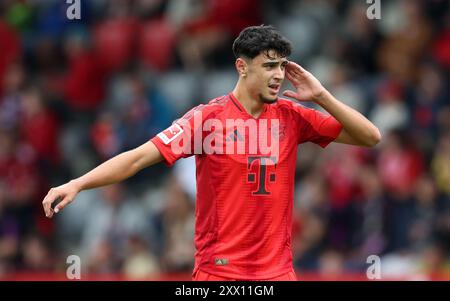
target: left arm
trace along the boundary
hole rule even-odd
[[[286,76],[296,88],[297,92],[287,91],[282,94],[300,101],[313,101],[322,107],[335,118],[340,122],[343,127],[342,131],[335,140],[335,142],[362,146],[373,147],[381,140],[381,135],[377,127],[361,114],[352,108],[339,101],[328,91],[320,83],[313,75],[294,62],[289,62],[286,71]]]
[[[362,114],[338,100],[325,90],[322,96],[315,101],[339,121],[344,128],[334,142],[371,147],[375,146],[381,139],[381,135],[377,127],[366,118]]]

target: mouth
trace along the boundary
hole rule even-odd
[[[268,86],[271,94],[278,94],[281,85],[279,84],[271,84]]]

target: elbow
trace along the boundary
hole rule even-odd
[[[369,147],[373,147],[377,145],[381,140],[382,137],[380,132],[379,129],[375,127],[370,134],[366,142],[366,146]]]

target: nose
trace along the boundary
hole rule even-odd
[[[280,66],[279,68],[277,68],[274,75],[274,79],[280,80],[280,81],[284,79],[285,73],[284,68],[283,70]]]

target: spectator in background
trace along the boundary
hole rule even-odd
[[[439,200],[436,188],[430,176],[424,173],[418,180],[416,185],[415,185],[413,198],[414,208],[414,220],[408,232],[408,238],[411,244],[411,249],[420,252],[422,251],[432,243],[435,238],[434,233],[436,226],[436,219],[439,213],[438,208],[438,204]]]
[[[86,258],[90,258],[91,263],[95,266],[111,260],[111,272],[118,272],[122,263],[126,258],[126,253],[129,237],[133,235],[144,238],[148,237],[149,231],[145,213],[137,203],[127,195],[126,189],[123,185],[119,184],[106,187],[101,190],[100,198],[92,203],[86,222],[84,226],[82,241],[82,252]],[[98,259],[99,263],[94,262]],[[103,270],[103,268],[98,269]]]
[[[19,226],[15,217],[8,209],[7,190],[6,186],[4,182],[0,181],[0,278],[4,275],[9,273],[13,271],[19,255],[19,243],[20,239]]]
[[[404,96],[405,92],[403,86],[397,82],[391,79],[386,79],[379,84],[376,90],[377,95],[377,99],[370,114],[370,118],[382,133],[386,134],[395,129],[403,129],[407,126],[409,117],[410,118],[407,106],[405,105]]]
[[[336,166],[337,168],[328,175],[328,179],[329,183],[328,188],[330,192],[329,200],[330,204],[329,222],[331,226],[328,231],[327,238],[330,244],[334,249],[342,251],[349,250],[353,245],[353,241],[357,227],[356,220],[358,216],[356,211],[356,201],[357,189],[356,172],[360,167],[350,160],[343,161],[352,164],[347,166],[348,172],[342,172],[345,170],[344,165]],[[345,156],[345,158],[350,158],[349,156]]]
[[[123,1],[114,1],[109,3],[106,12],[106,17],[102,20],[94,25],[92,29],[92,43],[96,53],[99,53],[98,58],[100,65],[104,67],[106,73],[110,73],[120,71],[129,66],[135,54],[134,50],[136,46],[137,38],[137,33],[139,24],[137,18],[131,14],[131,9],[129,5]]]
[[[431,280],[450,279],[450,261],[448,258],[448,249],[445,248],[442,243],[433,243],[429,245],[424,249],[420,253],[420,258],[418,263],[420,270],[424,275],[428,275],[427,279]]]
[[[448,71],[450,71],[450,12],[448,9],[440,10],[446,13],[442,19],[444,28],[437,33],[432,45],[431,52],[432,55],[438,63],[444,67]]]
[[[0,96],[7,92],[4,88],[4,83],[6,74],[10,64],[16,62],[21,57],[22,51],[22,47],[20,43],[20,38],[17,32],[6,23],[0,19],[0,41],[3,41],[0,44]]]
[[[90,252],[87,256],[82,258],[87,258],[87,272],[92,275],[113,275],[121,270],[122,262],[115,253],[114,247],[114,243],[105,239],[100,239],[95,246],[94,245]]]
[[[55,266],[55,262],[53,261],[51,248],[48,242],[45,238],[37,234],[29,234],[24,240],[22,246],[22,252],[23,256],[21,262],[21,269],[30,272],[50,272],[54,270]]]
[[[129,236],[127,256],[123,265],[123,269],[125,276],[131,279],[151,279],[157,277],[159,273],[161,273],[160,265],[157,258],[153,254],[148,251],[149,249],[146,242],[141,237],[137,236]]]
[[[415,91],[408,101],[410,120],[409,125],[416,136],[422,140],[422,149],[428,153],[432,150],[438,137],[439,127],[439,114],[447,102],[450,96],[448,90],[444,88],[445,82],[445,78],[441,68],[433,62],[424,62],[418,67],[420,71]]]
[[[166,183],[165,188],[165,195],[164,206],[159,214],[154,218],[161,224],[157,227],[161,229],[160,236],[163,241],[162,252],[162,259],[164,270],[171,272],[187,272],[192,270],[193,266],[192,259],[195,251],[194,244],[194,227],[195,223],[194,212],[194,202],[190,200],[189,196],[182,188],[173,175]]]
[[[418,74],[417,62],[423,58],[425,52],[431,41],[432,35],[432,27],[424,11],[425,4],[419,1],[414,1],[400,0],[400,6],[399,13],[404,14],[404,18],[400,18],[403,22],[391,32],[387,36],[378,49],[378,59],[380,68],[395,80],[405,84],[414,82],[417,78]]]
[[[386,192],[396,198],[406,198],[410,197],[418,179],[422,174],[425,167],[423,154],[419,151],[411,138],[403,131],[393,131],[388,134],[385,139],[384,146],[380,151],[377,165],[379,174]]]
[[[3,80],[0,84],[1,89],[3,90],[4,94],[0,94],[0,128],[7,130],[16,130],[19,126],[20,115],[21,111],[19,94],[24,85],[26,78],[26,72],[23,65],[19,63],[13,63],[8,66],[4,75],[3,76]]]
[[[64,48],[68,61],[68,70],[62,82],[62,91],[65,98],[70,109],[76,112],[94,113],[99,108],[100,104],[104,101],[107,76],[107,71],[100,58],[102,54],[90,47],[90,32],[83,30],[77,30],[67,35],[65,42]]]
[[[261,2],[256,0],[200,0],[202,4],[203,13],[192,20],[187,21],[180,30],[180,36],[178,46],[179,52],[183,66],[189,70],[204,69],[208,67],[228,65],[232,58],[225,55],[229,52],[223,52],[222,49],[229,49],[232,42],[242,29],[251,25],[258,25],[262,23],[262,9]]]
[[[20,235],[24,235],[35,226],[36,221],[34,207],[37,204],[36,201],[40,197],[38,188],[39,189],[41,181],[35,162],[35,157],[31,148],[20,141],[16,132],[0,130],[0,181],[8,188],[6,192],[6,197],[8,201],[8,206],[14,215],[19,226],[19,231]]]
[[[58,133],[59,123],[53,112],[46,108],[41,90],[37,87],[33,86],[29,86],[21,92],[20,99],[21,113],[20,128],[22,139],[32,148],[40,163],[39,167],[44,170],[50,167],[55,166],[59,163],[60,157],[58,142]]]
[[[346,61],[352,69],[355,76],[362,75],[375,74],[378,69],[375,52],[372,50],[378,48],[382,38],[376,23],[366,17],[367,7],[363,2],[356,2],[349,9],[345,31],[348,42],[347,46],[345,49],[345,57]]]
[[[450,132],[444,132],[440,137],[436,146],[431,163],[432,171],[438,190],[448,198],[450,197]]]

